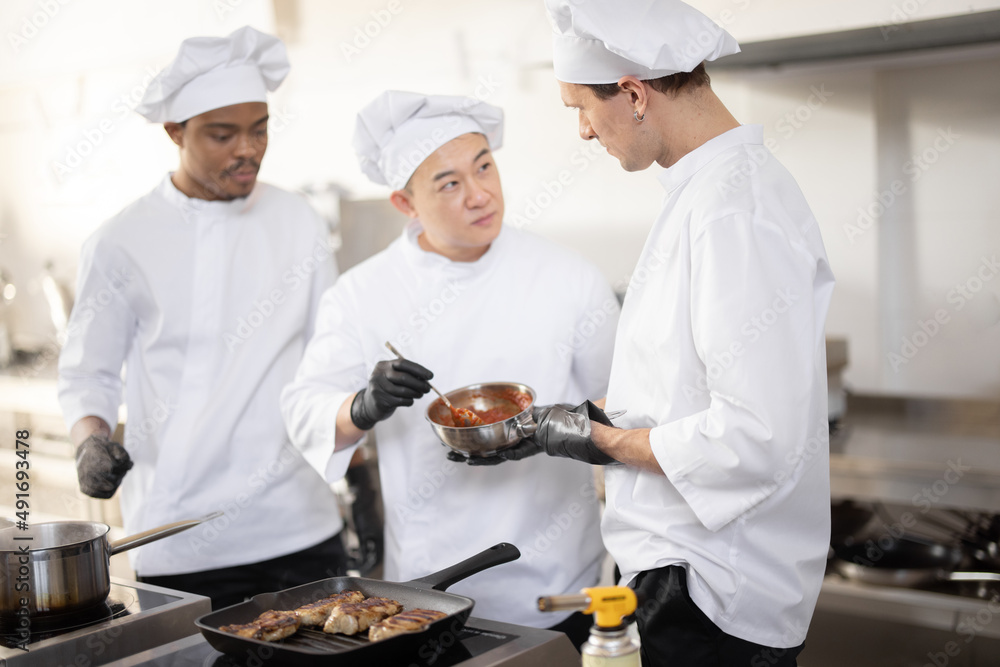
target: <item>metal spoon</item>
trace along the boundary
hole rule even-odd
[[[456,426],[466,427],[484,425],[483,419],[473,411],[465,408],[457,408],[453,406],[446,396],[435,387],[428,382],[428,384],[434,392],[438,394],[444,403],[450,410]],[[400,360],[407,360],[390,342],[386,341],[385,346]]]

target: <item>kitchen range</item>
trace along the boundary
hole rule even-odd
[[[396,583],[358,577],[335,577],[273,593],[257,595],[253,599],[212,612],[209,599],[145,584],[115,579],[97,604],[82,605],[61,613],[45,613],[61,595],[36,594],[28,624],[16,616],[2,615],[0,665],[31,665],[88,667],[92,665],[161,665],[192,664],[237,666],[326,664],[335,659],[339,665],[390,664],[446,665],[557,664],[576,661],[579,655],[563,633],[469,618],[475,603],[471,598],[444,592],[449,586],[482,570],[518,559],[521,553],[511,544],[499,544],[450,567],[412,582]],[[340,593],[390,602],[409,610],[433,609],[437,616],[426,624],[371,642],[366,633],[333,635],[299,626],[314,622],[292,611],[277,612],[272,610],[306,609],[302,606]],[[296,617],[292,635],[279,642],[260,641],[257,634],[237,633],[255,618],[276,614]],[[70,588],[52,568],[45,568],[38,580],[46,582],[39,590]],[[86,579],[86,574],[64,567],[70,581]]]
[[[801,662],[809,667],[915,665],[933,664],[966,667],[983,667],[1000,664],[1000,574],[1000,466],[996,454],[1000,445],[1000,405],[995,401],[927,399],[850,394],[831,440],[831,493],[834,501],[831,557]]]
[[[21,666],[35,665],[48,667],[67,666],[79,667],[102,664],[165,644],[192,634],[195,630],[194,619],[211,611],[210,600],[205,597],[112,577],[109,595],[105,604],[81,613],[63,615],[51,620],[37,618],[32,620],[30,638],[26,644],[16,625],[5,623],[0,624],[3,641],[0,650],[0,665]]]
[[[210,601],[204,597],[165,589],[150,585],[113,578],[110,597],[101,610],[58,623],[33,623],[33,633],[24,650],[15,647],[22,641],[14,628],[1,626],[4,640],[0,652],[0,665],[60,667],[159,665],[199,665],[223,667],[256,667],[267,664],[274,652],[268,647],[249,646],[244,654],[228,655],[215,650],[198,630],[195,621],[211,611]],[[551,665],[577,661],[580,656],[561,633],[473,618],[456,635],[444,634],[435,642],[421,646],[399,664],[433,665],[437,667],[503,665]]]

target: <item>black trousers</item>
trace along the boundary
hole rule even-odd
[[[176,575],[137,577],[138,581],[177,590],[203,595],[211,598],[213,610],[232,605],[260,593],[272,592],[336,576],[341,576],[346,573],[347,556],[339,533],[331,538],[305,550],[261,562],[212,570]]]
[[[640,605],[636,615],[640,635],[642,667],[796,667],[796,657],[805,645],[784,649],[774,648],[752,643],[727,634],[717,627],[692,601],[688,591],[685,568],[675,565],[640,573],[630,586],[636,590]]]
[[[580,612],[575,612],[561,622],[548,629],[566,634],[579,653],[582,646],[590,636],[590,630],[594,623],[591,615],[586,615]]]

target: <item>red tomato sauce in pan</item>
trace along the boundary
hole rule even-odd
[[[501,422],[518,414],[531,405],[532,400],[529,394],[511,389],[500,389],[472,394],[470,398],[506,399],[515,405],[504,405],[486,410],[474,410],[467,408],[482,419],[485,425]],[[443,412],[434,420],[440,425],[455,427],[461,427],[461,424],[455,422],[451,413]],[[441,399],[437,399],[436,404],[444,405]]]

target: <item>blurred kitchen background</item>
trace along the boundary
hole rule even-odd
[[[329,222],[343,269],[374,253],[396,236],[403,220],[360,172],[350,145],[356,110],[385,88],[472,95],[505,108],[505,147],[496,154],[506,197],[506,220],[577,249],[597,264],[617,291],[623,291],[663,194],[652,173],[627,174],[597,146],[578,137],[575,112],[563,107],[552,75],[549,34],[541,0],[5,0],[0,10],[0,433],[11,461],[14,428],[31,428],[39,488],[53,489],[34,517],[94,518],[117,525],[114,506],[76,493],[74,467],[54,391],[57,356],[74,285],[80,243],[104,220],[150,189],[176,164],[176,151],[159,125],[150,125],[130,110],[150,80],[173,57],[181,40],[195,35],[225,35],[243,24],[276,34],[288,44],[292,74],[271,99],[270,142],[260,178],[308,194]],[[894,505],[929,518],[935,511],[959,513],[951,534],[936,539],[969,542],[977,534],[978,564],[997,553],[990,519],[1000,513],[1000,0],[695,0],[691,3],[730,30],[745,52],[708,67],[717,92],[742,123],[763,124],[767,145],[797,178],[819,221],[837,282],[828,322],[834,503],[859,507],[877,532]],[[996,587],[959,595],[922,590],[883,590],[830,575],[809,641],[823,649],[802,655],[805,666],[848,664],[921,665],[961,632],[961,623],[997,595]],[[1000,623],[985,623],[948,665],[999,664]],[[950,481],[922,514],[916,498],[940,480]],[[972,467],[955,484],[945,477],[950,461]],[[13,503],[3,480],[0,510]]]

